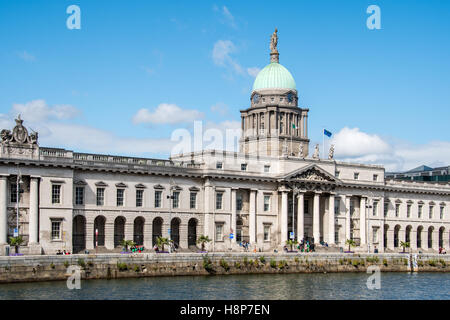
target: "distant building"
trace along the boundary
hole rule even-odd
[[[433,168],[423,165],[408,171],[404,172],[386,172],[385,177],[386,179],[390,179],[408,181],[422,181],[427,182],[450,183],[450,166],[439,167]]]

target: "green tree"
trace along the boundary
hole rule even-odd
[[[160,247],[161,247],[161,251],[164,251],[164,247],[165,245],[169,245],[169,239],[167,238],[162,237],[158,237],[157,240],[157,246]]]
[[[19,246],[23,243],[23,239],[22,236],[18,236],[16,237],[10,237],[10,245],[15,247],[15,253],[18,254],[19,252]]]
[[[352,239],[348,239],[347,238],[346,243],[349,247],[348,251],[351,251],[351,247],[355,247],[356,246],[356,242]]]
[[[293,246],[297,244],[298,242],[295,240],[289,239],[291,240],[287,240],[286,242],[287,243],[285,244],[290,246],[290,251],[293,251]]]
[[[198,238],[197,243],[201,244],[201,250],[204,251],[205,251],[205,244],[208,242],[212,241],[208,236],[202,235]]]
[[[123,239],[121,243],[121,245],[125,248],[125,252],[128,252],[128,248],[131,247],[133,247],[135,245],[134,241],[130,240],[127,240]]]
[[[400,244],[400,245],[403,249],[403,253],[405,253],[405,248],[409,248],[410,247],[410,243],[409,242],[405,242],[401,241]]]

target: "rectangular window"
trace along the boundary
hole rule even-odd
[[[223,241],[223,224],[221,223],[216,223],[215,237],[216,241]]]
[[[247,169],[247,164],[243,163],[245,164],[241,164],[241,171],[246,171]]]
[[[143,198],[144,190],[142,189],[137,189],[136,192],[136,207],[142,207],[143,205]]]
[[[377,243],[378,241],[378,228],[373,228],[373,232],[372,233],[373,237],[372,241],[373,243]]]
[[[173,192],[173,198],[172,200],[173,208],[179,208],[180,192],[176,191],[178,192]]]
[[[419,205],[418,208],[418,218],[421,218],[422,216],[422,211],[423,205]]]
[[[222,162],[217,162],[216,165],[216,169],[222,169],[223,167],[223,166]]]
[[[377,216],[378,210],[378,201],[374,201],[373,204],[373,206],[372,210],[373,208],[372,214],[373,216]]]
[[[306,200],[305,198],[304,203],[304,214],[309,214],[309,200]]]
[[[10,186],[10,202],[12,203],[16,203],[17,201],[17,184],[15,183],[11,183]]]
[[[442,220],[444,217],[444,206],[441,206],[440,209],[440,219]]]
[[[124,204],[124,191],[126,190],[122,189],[117,189],[116,204],[118,206],[123,206]]]
[[[61,240],[61,221],[52,221],[51,224],[52,224],[51,228],[51,236],[52,240]]]
[[[410,218],[411,212],[411,204],[408,204],[407,207],[407,218]]]
[[[266,211],[266,212],[270,210],[270,197],[271,199],[270,195],[264,195],[264,211]]]
[[[335,216],[340,214],[340,200],[342,200],[338,197],[336,198],[335,199],[334,208],[334,212]]]
[[[103,188],[97,188],[97,194],[96,198],[97,206],[103,206],[104,204],[104,195],[105,189]]]
[[[75,204],[78,205],[83,205],[84,203],[84,187],[79,187],[78,185],[75,189]]]
[[[373,176],[373,181],[378,181],[378,176],[379,175],[375,174]]]
[[[336,227],[335,230],[335,236],[334,234],[335,238],[335,243],[338,244],[339,242],[339,227]]]
[[[388,214],[389,207],[389,203],[387,202],[385,202],[384,205],[384,216],[386,217]]]
[[[264,168],[264,172],[268,173],[269,171],[270,173],[270,165],[265,165]]]
[[[61,193],[61,185],[52,184],[52,204],[57,204],[61,203],[60,199]]]
[[[236,200],[236,209],[237,211],[241,211],[242,209],[243,204],[242,199],[242,195],[240,194],[238,194]]]
[[[197,193],[195,192],[191,192],[190,195],[190,209],[196,209],[196,205]]]
[[[354,212],[354,201],[352,200],[350,200],[350,215],[353,216]]]
[[[335,177],[338,178],[339,178],[340,172],[338,171],[335,172]]]
[[[400,209],[400,204],[396,204],[395,209],[395,217],[399,217]]]
[[[429,219],[432,219],[433,217],[433,206],[430,205],[429,208]]]
[[[155,190],[155,208],[159,208],[161,207],[162,191],[157,190],[156,192]]]
[[[217,194],[216,192],[216,210],[221,210],[222,208],[223,193],[222,192],[218,192]]]
[[[354,174],[354,179],[357,180],[359,179],[359,174],[360,173],[356,172]]]
[[[270,225],[264,225],[264,241],[270,241]]]

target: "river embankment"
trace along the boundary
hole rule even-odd
[[[80,270],[81,279],[107,279],[170,276],[245,274],[321,273],[344,272],[367,272],[370,266],[377,266],[381,272],[406,272],[410,271],[425,272],[450,272],[450,255],[426,254],[419,254],[415,255],[395,253],[372,254],[356,253],[177,253],[173,254],[157,253],[137,253],[135,254],[97,254],[18,256],[0,257],[0,283],[27,282],[59,280],[66,280],[72,273],[74,269]]]

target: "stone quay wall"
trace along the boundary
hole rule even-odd
[[[316,273],[339,272],[368,272],[367,268],[372,265],[378,266],[381,272],[409,272],[413,266],[410,254],[403,254],[321,253],[210,253],[177,253],[173,254],[157,253],[141,253],[139,254],[92,254],[0,257],[0,283],[26,282],[60,280],[67,280],[71,273],[67,273],[69,266],[80,266],[81,280],[90,279],[107,279],[161,276],[202,275],[250,274]],[[424,254],[417,254],[417,272],[450,272],[450,255]]]

